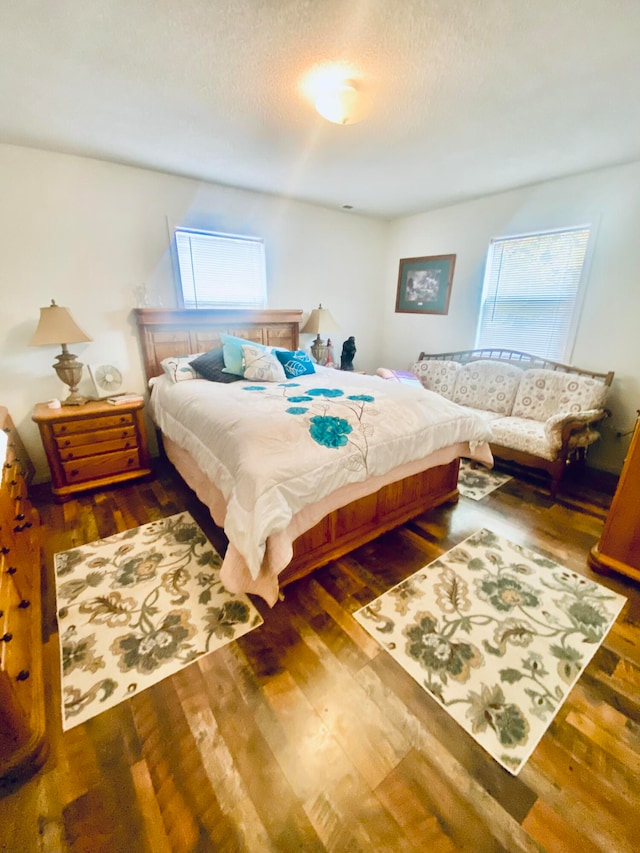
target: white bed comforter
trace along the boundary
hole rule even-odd
[[[225,385],[201,379],[174,383],[164,376],[152,381],[151,414],[163,433],[191,454],[208,478],[220,489],[227,503],[224,530],[230,542],[245,559],[253,579],[259,575],[268,536],[286,529],[295,513],[345,485],[366,480],[369,476],[382,475],[401,464],[422,458],[443,447],[468,440],[471,448],[490,439],[490,430],[484,419],[427,390],[348,372],[319,368],[317,373],[281,383],[238,382]]]

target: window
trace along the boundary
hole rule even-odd
[[[266,284],[264,242],[258,238],[178,228],[175,232],[175,245],[181,295],[185,308],[223,308],[227,307],[260,308],[266,307]]]
[[[551,359],[566,360],[570,352],[577,320],[579,290],[590,232],[589,226],[495,239],[490,245],[484,279],[482,301],[476,344],[478,348],[501,347],[523,351]]]

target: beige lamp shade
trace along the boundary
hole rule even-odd
[[[303,333],[322,335],[333,334],[337,333],[341,330],[329,311],[320,304],[318,309],[313,309],[301,331]]]
[[[40,308],[40,319],[36,330],[30,341],[31,346],[62,344],[93,341],[91,337],[79,327],[72,317],[67,307],[58,306],[53,299],[50,306]]]
[[[78,326],[72,317],[67,307],[58,306],[53,299],[51,305],[40,309],[40,319],[36,330],[30,341],[30,346],[61,345],[63,350],[56,358],[57,363],[53,365],[61,381],[69,386],[70,392],[69,396],[64,400],[63,405],[82,405],[88,400],[78,393],[78,385],[82,376],[83,365],[74,354],[68,352],[68,343],[89,342],[93,339]]]
[[[324,308],[320,304],[318,308],[312,310],[307,321],[301,330],[301,333],[317,335],[310,348],[312,354],[316,362],[323,365],[327,363],[329,352],[327,344],[323,343],[321,339],[321,335],[326,335],[339,333],[340,329],[329,310]]]

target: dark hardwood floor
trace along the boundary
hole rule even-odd
[[[286,588],[284,599],[272,609],[255,599],[265,621],[261,627],[124,703],[63,734],[61,730],[59,672],[52,565],[53,553],[188,509],[221,553],[225,541],[195,497],[169,468],[162,465],[152,482],[111,489],[55,505],[44,497],[35,500],[42,517],[45,657],[50,755],[44,767],[24,784],[0,784],[0,850],[15,853],[69,853],[249,851],[416,851],[490,853],[497,851],[630,852],[640,849],[640,590],[624,578],[594,576],[586,565],[587,552],[600,535],[610,496],[589,489],[585,480],[571,484],[555,504],[536,482],[516,478],[478,503],[467,499],[426,514]],[[402,670],[352,618],[353,611],[482,527],[490,528],[628,596],[629,603],[517,779],[502,769]]]

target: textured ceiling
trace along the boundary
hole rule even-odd
[[[640,158],[640,0],[394,0],[19,0],[0,0],[0,142],[78,154],[306,200],[333,207],[351,204],[357,212],[390,218],[542,180]],[[358,124],[337,127],[319,118],[300,91],[301,78],[313,65],[339,61],[350,64],[368,98],[368,116]]]

